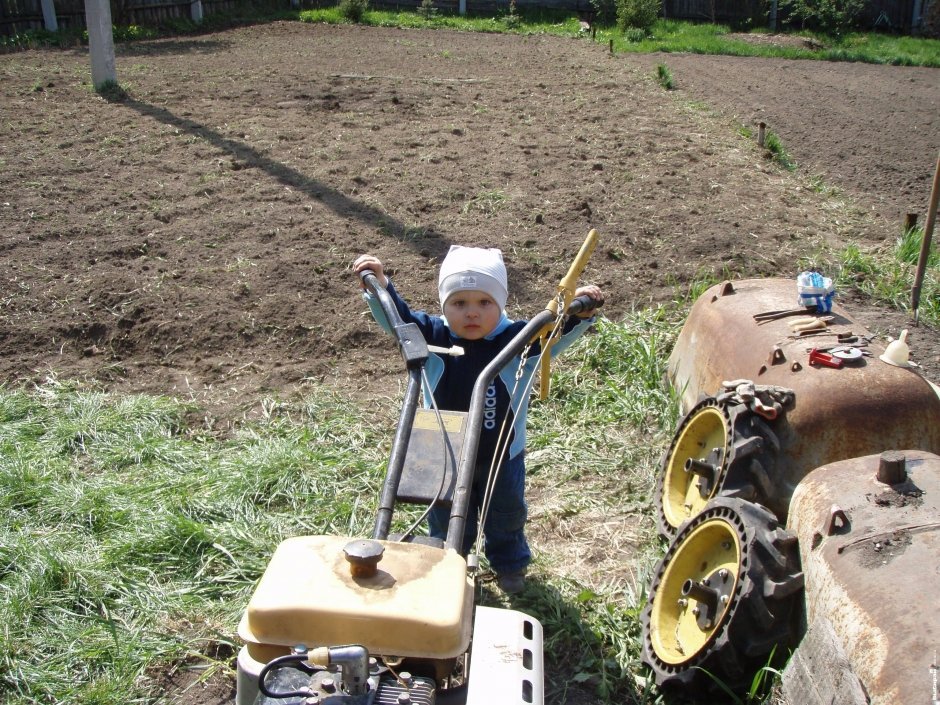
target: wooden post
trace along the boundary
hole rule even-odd
[[[610,39],[609,42],[609,51],[612,55],[614,52],[614,44],[613,39]]]
[[[903,235],[915,229],[917,225],[918,215],[917,213],[907,213],[905,216],[903,230]]]
[[[764,147],[765,140],[766,136],[766,122],[759,122],[758,129],[759,127],[758,136],[758,144],[760,147]]]
[[[197,23],[202,22],[204,15],[203,5],[201,0],[193,0],[190,5],[191,17],[192,20]]]
[[[914,312],[914,323],[917,324],[919,301],[926,267],[931,247],[931,240],[940,197],[940,153],[939,151],[933,180],[927,216],[925,223],[921,248],[912,293],[912,308]]]
[[[41,0],[41,6],[44,23],[44,27],[47,31],[54,32],[58,30],[56,13],[53,0]]]
[[[111,13],[109,0],[85,0],[85,8],[91,64],[92,82],[95,88],[100,89],[107,81],[116,82],[116,72]]]

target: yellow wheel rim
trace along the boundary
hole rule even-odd
[[[684,469],[688,460],[710,461],[722,469],[726,458],[729,433],[726,418],[718,408],[709,406],[703,408],[689,420],[679,434],[666,464],[662,497],[664,517],[670,526],[677,528],[686,520],[700,513],[715,493],[720,483],[715,479],[707,496],[703,496],[699,487],[698,476]]]
[[[741,562],[741,547],[738,534],[734,527],[722,519],[709,519],[697,526],[680,541],[671,560],[664,566],[662,578],[655,593],[650,620],[650,637],[652,646],[658,658],[666,664],[677,665],[690,660],[707,647],[715,633],[721,625],[732,603],[737,586]],[[682,591],[689,581],[700,583],[706,580],[713,584],[724,583],[723,593],[733,597],[720,601],[711,626],[704,627],[696,612],[705,606]]]

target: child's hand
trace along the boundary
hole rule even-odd
[[[575,292],[575,298],[581,296],[587,296],[597,302],[598,307],[604,303],[604,297],[600,288],[595,285],[587,285],[589,286],[579,287]],[[595,315],[594,309],[576,314],[580,318],[589,318]]]
[[[384,287],[388,287],[388,279],[384,272],[384,268],[382,262],[377,258],[369,254],[365,254],[358,257],[353,264],[353,272],[358,275],[362,272],[368,270],[372,271],[377,278],[380,284]],[[360,278],[360,286],[364,289],[365,287]]]

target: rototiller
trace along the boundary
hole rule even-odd
[[[402,321],[389,295],[370,271],[361,275],[366,288],[379,301],[406,365],[408,380],[371,538],[343,536],[303,536],[287,539],[278,546],[248,605],[237,631],[245,643],[238,656],[236,705],[270,704],[303,705],[456,704],[481,705],[543,702],[542,626],[535,618],[515,610],[475,605],[476,554],[461,554],[488,385],[505,366],[539,340],[543,359],[541,393],[548,391],[548,352],[566,317],[592,308],[596,303],[588,297],[573,298],[576,282],[597,242],[593,229],[547,308],[536,315],[475,381],[468,413],[419,408],[419,397],[429,348],[416,326]],[[416,535],[416,530],[433,505],[451,507],[445,540]],[[390,534],[394,510],[399,503],[428,505],[423,515],[401,534]]]

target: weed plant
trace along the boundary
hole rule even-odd
[[[541,620],[546,634],[545,653],[549,695],[555,702],[565,702],[572,682],[596,691],[604,703],[653,703],[653,697],[641,687],[640,655],[642,647],[639,615],[645,604],[649,574],[661,552],[655,535],[652,499],[658,459],[669,441],[679,415],[678,399],[664,383],[667,359],[683,316],[676,306],[639,310],[617,323],[601,319],[583,340],[555,365],[550,403],[535,403],[532,408],[527,460],[532,485],[546,495],[554,489],[565,497],[561,511],[566,521],[592,526],[597,518],[629,513],[640,518],[636,554],[628,565],[621,564],[599,581],[576,575],[552,579],[525,592],[520,605]],[[563,543],[561,550],[576,551],[577,547]],[[564,565],[567,556],[554,557]]]
[[[661,63],[657,65],[657,80],[662,87],[667,90],[672,90],[674,87],[673,75],[667,65]]]
[[[777,134],[771,131],[767,131],[765,135],[765,140],[764,145],[770,158],[775,162],[786,169],[792,171],[796,169],[796,164],[791,157]]]
[[[836,281],[839,286],[856,288],[872,297],[897,309],[913,313],[911,295],[918,260],[923,240],[923,231],[917,227],[902,234],[889,250],[864,251],[856,245],[850,245],[838,254],[838,271]],[[918,308],[919,319],[933,326],[940,326],[940,255],[936,246],[932,243],[927,262]]]
[[[616,50],[637,53],[672,52],[836,61],[854,61],[867,63],[940,67],[940,40],[871,33],[850,33],[837,38],[805,31],[797,33],[808,40],[804,47],[784,46],[751,43],[732,37],[732,29],[727,25],[658,19],[652,26],[643,41],[628,41],[618,33],[598,33],[598,42],[613,39]]]

